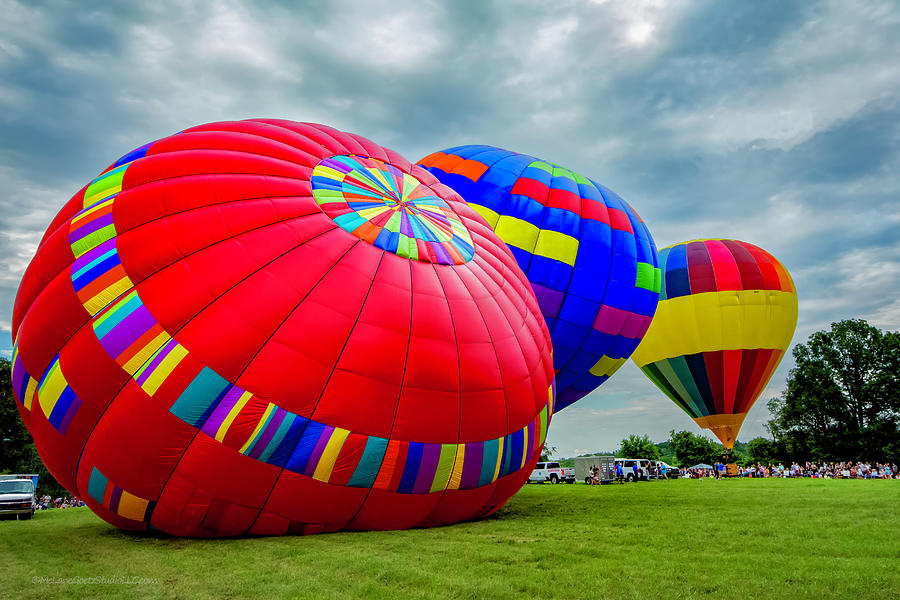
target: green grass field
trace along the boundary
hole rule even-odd
[[[38,513],[32,521],[0,521],[0,553],[4,574],[0,592],[2,598],[91,597],[185,598],[198,597],[235,598],[262,596],[269,598],[666,598],[811,598],[900,599],[900,481],[766,480],[678,480],[595,487],[582,485],[528,485],[495,516],[487,520],[436,529],[390,532],[342,533],[318,536],[219,540],[173,539],[126,534],[111,527],[84,508]],[[40,583],[37,578],[147,578],[151,583]]]

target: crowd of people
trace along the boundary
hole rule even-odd
[[[850,462],[824,463],[819,464],[806,462],[803,466],[795,462],[786,468],[783,464],[773,465],[763,465],[759,463],[746,467],[738,467],[738,475],[742,477],[806,477],[830,479],[899,479],[897,464],[880,463]]]
[[[37,510],[46,510],[52,508],[68,508],[85,506],[85,502],[73,496],[65,497],[58,497],[52,500],[50,495],[46,495],[41,496],[36,507]]]

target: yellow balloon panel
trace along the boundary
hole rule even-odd
[[[798,315],[798,303],[795,293],[769,290],[734,290],[721,292],[710,292],[673,298],[659,303],[656,314],[644,338],[632,356],[639,367],[667,358],[713,351],[763,348],[774,349],[786,349],[793,335]]]

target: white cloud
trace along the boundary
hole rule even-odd
[[[314,38],[324,47],[343,56],[348,60],[360,63],[380,71],[403,71],[420,69],[432,59],[445,43],[440,26],[441,9],[433,3],[410,2],[398,3],[385,10],[385,6],[374,3],[336,3],[335,9],[328,10],[335,17],[323,28],[314,32]]]
[[[763,51],[749,52],[730,61],[721,61],[709,56],[686,57],[675,63],[678,69],[701,81],[705,79],[720,85],[720,89],[698,103],[670,113],[662,119],[661,125],[693,140],[693,145],[727,152],[748,144],[758,148],[790,149],[856,113],[872,100],[894,95],[900,87],[900,56],[894,33],[900,19],[889,3],[862,6],[848,2],[828,2],[822,11]]]

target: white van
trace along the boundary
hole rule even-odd
[[[31,477],[37,478],[36,475],[14,475],[0,475],[0,515],[14,515],[20,519],[31,519],[34,514],[36,506],[35,487],[34,481]]]
[[[655,466],[655,461],[644,459],[617,458],[616,457],[615,462],[622,465],[623,475],[626,481],[633,481],[637,480],[650,481],[651,468]],[[635,475],[633,466],[637,464],[637,478]]]

